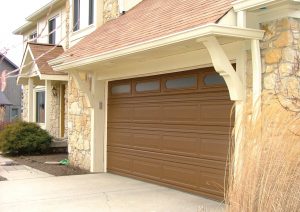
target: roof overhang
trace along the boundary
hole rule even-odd
[[[59,57],[53,60],[49,61],[49,63],[55,71],[71,71],[75,69],[80,70],[84,70],[88,66],[94,64],[99,64],[112,60],[119,58],[123,58],[130,55],[137,54],[161,48],[167,48],[173,45],[185,42],[194,42],[196,46],[196,44],[198,39],[208,36],[215,36],[219,38],[223,38],[227,43],[231,42],[235,42],[238,38],[239,40],[256,39],[262,39],[265,31],[246,28],[242,28],[230,26],[224,26],[216,24],[208,24],[202,26],[173,34],[155,39],[118,49],[89,57],[83,58],[73,61],[68,61],[66,57]]]
[[[60,73],[56,74],[58,75],[52,74],[41,73],[34,59],[34,57],[29,45],[28,43],[25,49],[20,68],[19,75],[17,78],[17,84],[20,85],[26,85],[28,82],[28,78],[33,78],[37,80],[44,80],[63,81],[68,81],[68,75],[63,75]]]
[[[17,29],[13,31],[13,34],[18,35],[22,35],[29,31],[30,30],[35,28],[38,20],[48,14],[48,13],[57,9],[65,4],[66,0],[53,0],[30,15],[26,18],[26,23]]]
[[[49,8],[52,11],[64,5],[66,1],[67,0],[53,0],[30,15],[26,18],[27,21],[31,21],[32,22],[36,21],[42,17],[49,13]]]
[[[26,23],[17,29],[13,31],[13,34],[18,35],[22,35],[30,30],[35,28],[36,24],[32,22],[28,22]]]
[[[256,10],[263,9],[267,7],[273,7],[282,5],[287,3],[292,4],[299,3],[300,1],[300,0],[239,0],[232,3],[233,7],[236,12],[241,11],[248,10],[252,10],[250,11]]]

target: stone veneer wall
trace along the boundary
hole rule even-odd
[[[266,31],[263,39],[261,43],[261,48],[263,67],[263,94],[276,94],[284,105],[292,108],[299,107],[300,102],[297,102],[295,98],[300,98],[300,74],[299,67],[300,59],[299,61],[300,39],[300,20],[295,18],[283,18],[283,19],[271,21],[266,23],[261,24],[261,28]]]
[[[104,4],[103,17],[104,22],[106,22],[113,19],[117,18],[119,15],[119,13],[118,0],[104,0]]]
[[[52,92],[51,94],[50,107],[50,127],[48,130],[51,135],[57,138],[60,138],[60,112],[59,114],[60,108],[60,95],[59,97],[60,91],[60,83],[58,82],[52,82],[53,84],[52,85],[56,87],[58,96],[53,96]],[[23,85],[22,104],[22,110],[23,108],[22,115],[22,119],[25,121],[29,120],[28,119],[28,87],[26,84],[24,87]],[[65,136],[63,137],[67,137],[67,132],[68,112],[68,104],[67,93],[68,89],[66,84],[65,101]]]
[[[53,86],[56,88],[57,92],[57,96],[54,96],[51,91],[50,108],[50,113],[49,128],[48,130],[51,135],[57,138],[61,137],[60,136],[60,111],[60,95],[59,97],[60,91],[60,84],[56,82],[52,82],[52,86]]]
[[[22,120],[27,121],[28,119],[28,86],[26,85],[23,86],[22,95],[22,99],[21,103],[22,107]]]
[[[69,77],[68,100],[68,144],[69,160],[71,165],[84,169],[89,170],[91,161],[90,160],[91,121],[90,110],[87,104],[85,97],[80,91],[71,76]],[[119,16],[118,1],[116,0],[104,0],[104,7],[103,16],[104,22],[117,18]]]
[[[68,84],[65,84],[65,91],[64,95],[65,105],[65,117],[64,115],[65,121],[64,120],[65,125],[65,131],[64,138],[68,138],[68,93],[69,87],[68,89]]]
[[[90,111],[87,104],[85,96],[81,94],[74,81],[71,76],[69,79],[69,85],[68,106],[69,104],[68,113],[68,144],[69,160],[71,165],[85,169],[90,170],[90,144],[91,136]]]

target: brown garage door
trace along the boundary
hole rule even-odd
[[[223,79],[211,68],[206,68],[185,72],[142,78],[110,82],[109,87],[108,114],[108,171],[111,172],[135,177],[198,193],[211,198],[222,199],[223,194],[225,166],[231,129],[230,118],[232,103],[229,99],[228,91]]]

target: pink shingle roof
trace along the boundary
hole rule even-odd
[[[135,44],[147,41],[196,27],[210,23],[215,23],[222,17],[232,8],[231,4],[232,0],[143,0],[142,2],[122,16],[114,20],[108,22],[83,39],[77,44],[65,52],[63,55],[67,57],[66,62],[70,62],[82,58],[92,56]]]
[[[59,72],[54,72],[54,71],[50,65],[48,64],[48,60],[49,61],[56,58],[61,55],[64,51],[62,46],[57,46],[49,44],[32,43],[28,43],[28,47],[29,47],[33,55],[35,62],[37,65],[41,74],[52,75],[65,75],[65,73]]]

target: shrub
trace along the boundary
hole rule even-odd
[[[52,138],[47,131],[41,129],[38,125],[34,123],[30,123],[19,121],[12,123],[7,125],[0,133],[0,151],[11,154],[29,154],[44,153],[49,149]]]

